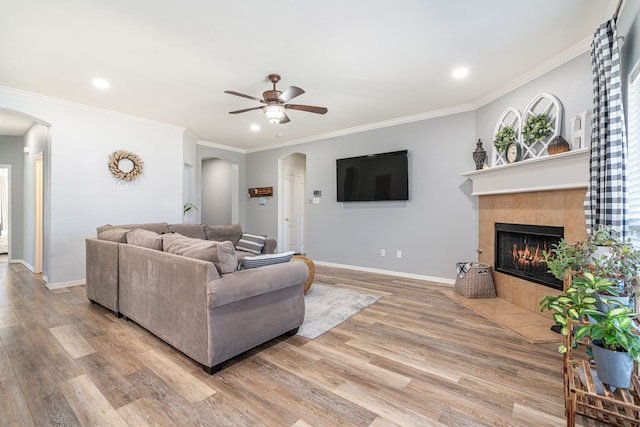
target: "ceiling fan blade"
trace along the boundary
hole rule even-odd
[[[261,99],[248,95],[233,91],[224,91],[224,93],[230,94],[258,101],[262,103],[267,103],[262,99]]]
[[[254,108],[250,108],[239,110],[229,112],[229,114],[235,114],[242,113],[254,110],[262,109],[264,107],[252,107]]]
[[[287,104],[283,106],[287,109],[296,110],[297,110],[315,113],[318,114],[324,114],[328,112],[328,108],[313,106],[303,105]]]
[[[289,117],[285,114],[281,120],[280,120],[278,124],[284,124],[290,122],[290,121]]]
[[[285,103],[296,97],[305,93],[306,92],[302,89],[298,87],[294,86],[291,86],[283,92],[282,93],[279,97],[280,100]]]

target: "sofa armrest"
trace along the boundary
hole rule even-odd
[[[282,289],[295,286],[302,286],[308,277],[309,271],[306,264],[298,262],[289,262],[250,269],[242,270],[232,273],[223,275],[220,280],[211,281],[208,286],[208,304],[209,308],[217,307]]]
[[[208,333],[207,286],[210,281],[216,281],[219,276],[213,263],[132,245],[122,245],[120,249],[120,294],[119,303],[121,313],[200,363],[208,363]]]
[[[277,248],[277,240],[272,238],[267,238],[264,245],[262,250],[262,254],[274,254]]]
[[[93,238],[89,238],[85,240],[86,244],[86,294],[88,299],[118,313],[119,309],[118,303],[119,293],[118,261],[119,255],[119,243]]]

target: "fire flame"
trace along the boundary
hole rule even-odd
[[[543,252],[549,252],[545,241],[541,249],[539,242],[534,249],[529,247],[528,242],[523,249],[519,249],[517,244],[513,244],[513,248],[512,253],[515,267],[519,269],[528,269],[534,267],[538,267],[542,264],[544,264],[544,257]]]

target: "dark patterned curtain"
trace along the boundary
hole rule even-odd
[[[591,47],[591,56],[594,90],[594,110],[592,118],[592,125],[590,167],[590,178],[584,205],[587,227],[587,231],[595,230],[599,225],[610,225],[624,238],[627,226],[626,177],[625,167],[627,151],[621,83],[620,60],[616,32],[615,21],[611,20],[601,25],[596,31]]]

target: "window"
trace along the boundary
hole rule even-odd
[[[628,201],[628,234],[635,248],[640,248],[640,61],[638,61],[629,75],[628,90],[628,152],[627,175]]]

